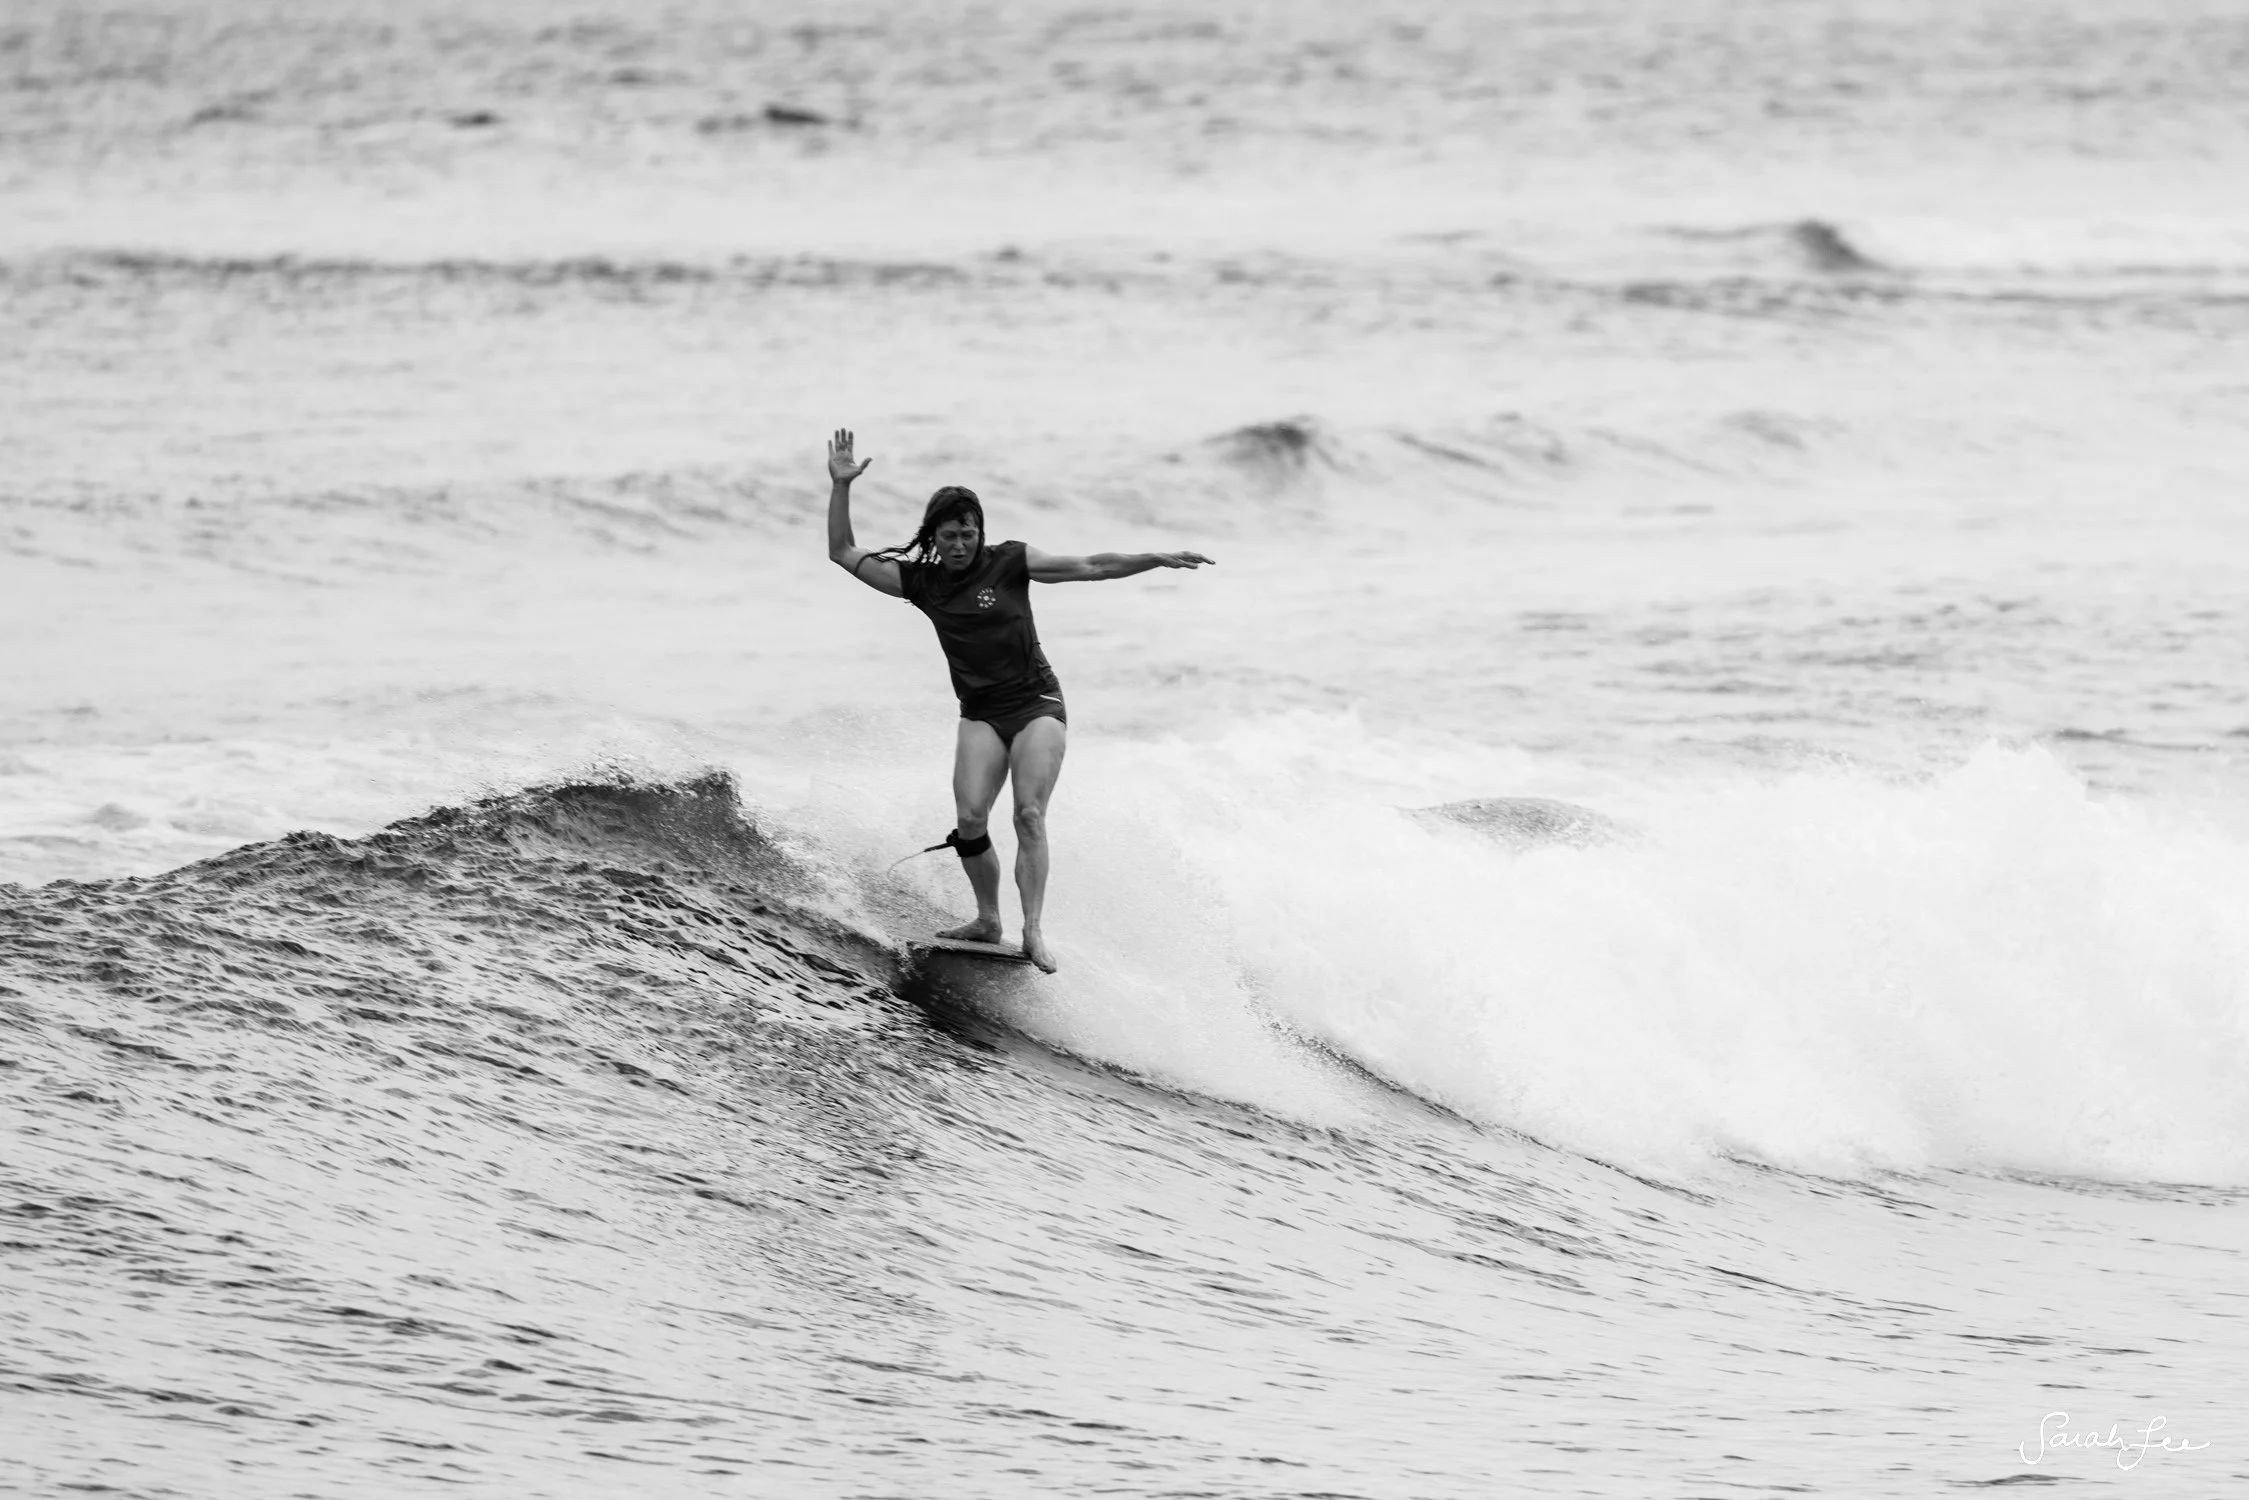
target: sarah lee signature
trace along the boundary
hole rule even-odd
[[[2136,1468],[2150,1451],[2171,1452],[2191,1452],[2209,1448],[2210,1443],[2168,1437],[2164,1432],[2168,1418],[2158,1415],[2147,1426],[2126,1433],[2119,1423],[2113,1423],[2106,1433],[2095,1429],[2072,1430],[2067,1412],[2050,1412],[2041,1420],[2035,1451],[2028,1441],[2017,1449],[2026,1465],[2036,1466],[2051,1453],[2069,1450],[2113,1450],[2118,1468],[2126,1470]]]

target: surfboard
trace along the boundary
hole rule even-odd
[[[942,952],[996,961],[1028,964],[1032,961],[1018,947],[997,944],[932,936],[912,942],[909,946],[918,953]]]

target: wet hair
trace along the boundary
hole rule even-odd
[[[878,551],[874,555],[880,558],[928,563],[938,561],[938,551],[935,536],[937,529],[948,522],[972,520],[979,534],[979,558],[985,545],[985,522],[980,500],[973,490],[960,486],[946,486],[935,491],[927,504],[920,526],[910,541],[903,545]]]

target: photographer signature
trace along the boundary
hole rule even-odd
[[[2018,1446],[2024,1464],[2036,1466],[2051,1453],[2069,1450],[2113,1450],[2118,1468],[2126,1470],[2136,1468],[2150,1451],[2173,1452],[2197,1452],[2210,1446],[2208,1442],[2174,1439],[2164,1434],[2168,1418],[2158,1415],[2144,1427],[2128,1433],[2121,1430],[2121,1424],[2113,1423],[2105,1434],[2097,1429],[2072,1430],[2067,1412],[2050,1412],[2041,1421],[2035,1449],[2027,1442]]]

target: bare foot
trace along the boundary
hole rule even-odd
[[[986,917],[980,916],[966,924],[937,932],[936,937],[950,940],[980,942],[997,944],[1002,940],[1003,934],[1002,924],[997,916]]]
[[[1025,930],[1022,946],[1023,953],[1039,968],[1049,974],[1057,971],[1058,966],[1045,942],[1041,933],[1036,930]]]

